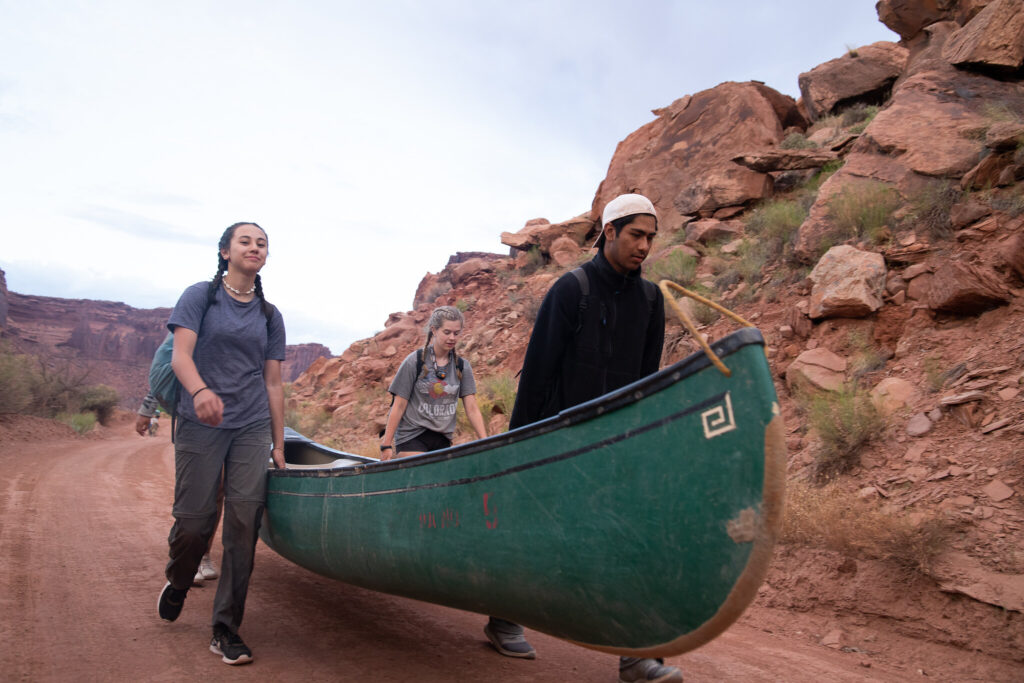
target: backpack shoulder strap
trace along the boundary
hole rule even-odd
[[[578,304],[578,319],[575,333],[577,334],[582,330],[584,315],[588,305],[589,289],[589,279],[582,267],[578,267],[569,272],[577,279],[580,287],[581,295]]]

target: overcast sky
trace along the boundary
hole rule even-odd
[[[172,306],[186,286],[214,275],[217,239],[225,227],[239,220],[257,221],[269,234],[271,254],[263,273],[266,294],[284,313],[290,343],[321,342],[338,355],[352,342],[381,330],[389,312],[410,310],[416,286],[426,273],[440,271],[455,251],[507,252],[498,237],[537,216],[558,222],[588,210],[618,142],[654,117],[649,110],[723,82],[757,80],[798,98],[797,75],[856,46],[899,37],[878,22],[873,0],[681,1],[534,0],[227,1],[0,0],[0,262],[10,290],[23,294],[119,301],[141,308]]]

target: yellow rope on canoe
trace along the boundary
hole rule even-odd
[[[670,288],[675,290],[686,296],[712,308],[727,316],[742,325],[748,327],[754,327],[754,325],[740,316],[720,305],[690,290],[685,288],[670,280],[662,279],[658,285],[666,300],[677,315],[686,329],[691,334],[714,365],[727,377],[731,376],[731,371],[726,367],[701,334],[697,330],[695,325],[679,305],[675,297],[671,292]]]

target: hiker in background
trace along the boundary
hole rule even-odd
[[[177,618],[217,523],[216,496],[222,470],[225,494],[222,569],[213,605],[213,635],[209,648],[230,665],[252,662],[252,653],[238,635],[253,564],[257,534],[264,509],[268,453],[277,467],[284,468],[282,363],[285,357],[285,328],[280,312],[265,300],[259,273],[268,258],[268,240],[265,231],[254,223],[244,222],[227,227],[219,242],[217,273],[211,282],[199,282],[185,290],[171,314],[167,327],[174,333],[172,367],[181,387],[174,437],[176,474],[173,513],[175,520],[169,536],[169,560],[165,571],[167,582],[158,599],[159,617],[170,622]]]
[[[144,398],[137,412],[135,427],[136,432],[141,436],[146,436],[151,424],[152,420],[159,411],[159,404],[157,399],[150,391]]]
[[[388,390],[394,398],[380,446],[382,461],[450,447],[456,424],[457,401],[461,398],[469,421],[479,440],[487,436],[482,416],[476,401],[476,389],[472,369],[468,361],[455,353],[455,347],[464,325],[462,313],[452,305],[435,308],[428,321],[426,342],[423,348],[410,353],[402,362]]]
[[[641,265],[648,255],[658,228],[654,205],[643,195],[625,193],[608,202],[602,214],[601,231],[594,245],[599,251],[592,260],[558,279],[544,297],[528,344],[510,424],[510,430],[556,415],[561,411],[600,396],[658,371],[661,358],[665,325],[663,294],[654,284],[641,278]],[[498,653],[512,657],[532,659],[536,656],[520,625],[492,616],[483,631]],[[683,681],[681,671],[657,659],[620,657],[619,680],[623,683],[640,681],[666,683]]]

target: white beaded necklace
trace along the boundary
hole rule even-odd
[[[249,290],[243,292],[235,288],[229,284],[224,280],[222,280],[222,284],[229,290],[237,295],[243,296],[251,294],[255,291],[255,282]]]

